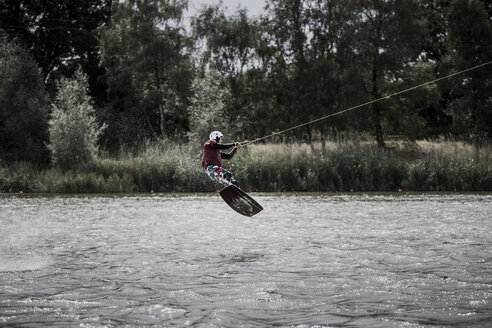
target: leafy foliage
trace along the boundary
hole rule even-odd
[[[475,65],[492,60],[492,24],[483,2],[478,0],[456,0],[451,2],[449,17],[449,44],[453,51],[450,56],[456,67],[460,69],[464,69],[471,65]],[[449,112],[453,118],[453,130],[457,133],[467,132],[476,136],[486,135],[490,136],[492,132],[492,79],[490,78],[492,70],[489,66],[482,69],[464,75],[460,81],[453,81],[451,92],[455,95],[449,107]]]
[[[97,49],[98,45],[97,27],[107,21],[109,17],[112,0],[92,0],[88,1],[82,0],[61,1],[53,0],[33,1],[27,0],[6,0],[0,2],[0,27],[7,31],[9,40],[16,40],[32,53],[41,69],[48,89],[53,95],[56,90],[56,82],[60,77],[72,74],[79,65],[89,76],[91,92],[98,102],[105,100],[105,93],[104,70],[100,67]]]
[[[191,20],[191,30],[187,31],[184,16],[188,4],[186,0],[113,1],[107,0],[41,1],[0,1],[0,33],[2,40],[2,68],[0,121],[1,155],[4,162],[23,160],[40,161],[46,157],[47,125],[48,118],[41,84],[54,96],[54,81],[71,74],[80,65],[88,76],[88,92],[97,106],[93,114],[108,126],[100,136],[104,149],[115,153],[122,147],[137,147],[151,140],[180,140],[202,141],[213,127],[226,132],[231,139],[243,140],[263,136],[298,125],[491,60],[492,26],[490,0],[432,0],[386,1],[368,0],[267,0],[264,13],[251,18],[243,8],[229,15],[222,4],[202,7]],[[491,65],[450,79],[325,120],[273,137],[272,141],[308,142],[314,150],[314,144],[338,133],[373,136],[381,147],[389,137],[396,135],[412,140],[447,135],[477,142],[492,137]],[[9,52],[12,40],[24,50]],[[41,66],[41,73],[34,74],[34,66]]]
[[[49,147],[51,154],[53,164],[63,169],[75,168],[80,165],[87,163],[93,160],[98,151],[98,138],[106,126],[99,126],[95,117],[95,112],[92,100],[88,94],[88,86],[87,77],[79,68],[72,79],[63,78],[58,85],[58,91],[55,102],[52,105],[52,114],[49,123],[50,142]]]
[[[241,150],[232,161],[224,164],[233,172],[243,188],[248,191],[277,192],[302,192],[306,191],[335,192],[408,191],[492,191],[492,162],[479,151],[462,149],[458,152],[444,152],[444,146],[432,145],[437,148],[425,151],[418,147],[405,147],[400,150],[383,150],[374,145],[351,142],[340,144],[323,156],[316,152],[312,153],[300,145],[269,145]],[[63,171],[58,168],[35,170],[31,166],[23,164],[7,168],[0,167],[0,192],[60,192],[78,193],[101,192],[213,192],[215,186],[202,170],[193,150],[182,146],[177,147],[162,143],[149,144],[136,155],[121,154],[119,159],[99,158],[74,170]],[[398,151],[412,153],[404,161]]]
[[[9,163],[20,161],[27,161],[42,164],[47,164],[49,156],[45,144],[48,139],[47,131],[48,99],[40,71],[34,59],[28,52],[15,42],[4,42],[0,40],[0,158],[0,162]]]
[[[190,140],[199,144],[203,143],[207,139],[210,132],[218,129],[227,135],[229,131],[227,119],[224,115],[225,101],[228,95],[226,89],[223,88],[223,84],[221,76],[215,70],[210,70],[206,72],[204,77],[198,76],[194,79],[193,88],[194,95],[191,100],[190,113],[191,111],[190,122]]]
[[[163,0],[133,1],[113,3],[113,13],[110,24],[100,28],[101,63],[108,71],[108,81],[114,121],[109,124],[109,133],[118,135],[120,143],[130,143],[134,140],[141,143],[148,138],[165,138],[184,135],[188,127],[188,110],[191,84],[193,76],[190,56],[187,52],[187,48],[190,44],[179,26],[186,2],[182,0],[172,2]],[[112,124],[123,125],[123,129],[118,132],[118,127]]]

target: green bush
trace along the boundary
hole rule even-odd
[[[48,93],[46,92],[42,74],[33,56],[15,41],[9,42],[4,41],[0,36],[0,162],[18,165],[14,162],[25,161],[46,165],[49,161],[49,153],[46,144],[48,140]]]
[[[95,111],[89,94],[87,76],[80,69],[77,70],[73,79],[62,79],[58,85],[58,92],[56,97],[56,101],[52,104],[52,114],[49,124],[50,143],[48,147],[51,153],[52,161],[54,165],[63,169],[71,169],[75,168],[79,165],[92,161],[96,156],[98,149],[98,139],[104,128],[98,126],[95,116]]]
[[[424,152],[403,160],[400,153],[389,150],[382,150],[374,146],[346,143],[323,155],[317,152],[312,153],[301,149],[293,152],[292,149],[269,147],[241,149],[232,161],[224,161],[223,165],[232,172],[245,190],[271,192],[298,191],[334,192],[339,191],[396,191],[401,188],[408,191],[492,191],[492,163],[488,156],[472,156],[467,153]],[[221,187],[209,179],[200,167],[200,152],[183,147],[169,147],[164,144],[159,146],[147,145],[140,154],[123,154],[116,158],[97,158],[93,161],[81,166],[76,170],[62,170],[56,167],[41,171],[31,164],[21,163],[7,167],[0,167],[0,191],[6,192],[105,193],[159,192],[211,192]]]

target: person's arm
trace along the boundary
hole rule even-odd
[[[227,149],[233,147],[235,144],[234,143],[230,143],[224,144],[215,143],[214,146],[215,149]]]
[[[227,153],[223,153],[222,151],[221,156],[222,159],[226,159],[229,160],[233,158],[236,153],[237,149],[238,148],[234,148],[231,152]]]
[[[237,142],[232,145],[234,145],[234,149],[231,152],[227,153],[222,153],[221,151],[221,158],[226,159],[232,159],[236,153],[237,149],[241,148],[242,147],[240,143],[238,142]]]

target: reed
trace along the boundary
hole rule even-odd
[[[238,178],[250,189],[257,188],[262,191],[380,191],[397,190],[401,185],[405,176],[405,167],[403,162],[390,152],[379,149],[373,145],[363,145],[356,143],[346,143],[323,154],[319,151],[314,151],[293,145],[288,145],[283,148],[276,145],[272,147],[263,147],[258,150],[251,151],[233,166],[238,166]]]
[[[232,161],[224,161],[224,166],[232,171],[244,190],[270,192],[300,192],[313,191],[317,192],[422,191],[492,191],[492,148],[488,145],[477,147],[465,143],[442,140],[434,141],[404,142],[392,141],[384,151],[368,141],[329,142],[323,150],[320,144],[310,147],[304,144],[255,144],[240,150]],[[213,192],[219,187],[208,179],[200,167],[201,149],[189,145],[175,146],[168,143],[149,143],[138,149],[122,150],[117,156],[101,155],[93,161],[74,170],[63,171],[57,168],[41,169],[25,163],[8,166],[0,166],[0,192],[71,193],[123,193],[146,192]]]

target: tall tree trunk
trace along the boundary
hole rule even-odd
[[[158,93],[160,97],[159,105],[158,105],[160,121],[161,139],[165,139],[166,135],[165,118],[165,106],[163,103],[165,100],[165,96],[164,98],[163,93],[166,92],[162,90],[161,84],[161,80],[159,72],[159,68],[157,65],[155,68],[155,72],[156,82]]]
[[[326,156],[326,139],[324,131],[322,131],[321,135],[322,151],[322,155],[325,156]]]
[[[383,137],[381,124],[380,113],[380,108],[376,105],[378,104],[373,104],[373,110],[375,122],[375,135],[378,146],[378,147],[383,148],[385,147],[385,143]]]
[[[149,117],[146,110],[144,108],[144,115],[146,119],[146,121],[152,133],[152,135],[154,138],[154,139],[158,140],[158,136],[153,127]]]
[[[161,135],[162,139],[165,139],[166,135],[165,119],[164,112],[164,105],[161,103],[159,106],[160,119],[160,123]]]
[[[307,126],[308,142],[310,146],[311,152],[314,153],[314,146],[312,138],[312,132],[310,126]]]
[[[375,135],[378,147],[383,148],[385,147],[385,143],[383,137],[381,122],[380,108],[377,102],[372,105],[374,117],[375,131]],[[380,94],[378,88],[378,72],[376,62],[376,56],[373,63],[372,76],[372,95],[374,99],[380,99]]]

